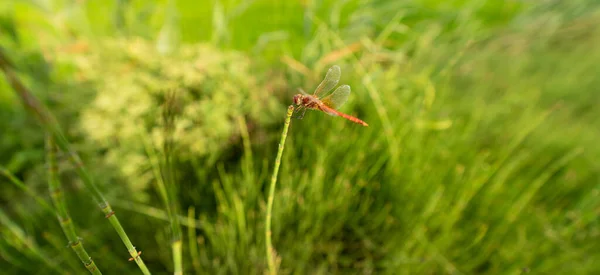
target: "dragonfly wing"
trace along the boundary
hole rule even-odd
[[[339,87],[335,90],[335,91],[326,97],[321,100],[323,104],[335,110],[339,109],[347,100],[351,91],[351,89],[349,85],[343,85]]]
[[[327,92],[331,91],[339,82],[341,74],[341,70],[339,66],[335,65],[328,70],[328,71],[324,79],[318,86],[315,90],[314,94],[313,95],[318,98],[325,96]]]

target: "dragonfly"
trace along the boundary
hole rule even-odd
[[[347,101],[351,90],[349,85],[342,85],[340,86],[332,92],[331,91],[339,82],[341,74],[340,66],[334,65],[328,71],[324,79],[317,87],[312,95],[308,94],[301,89],[298,90],[302,93],[294,95],[293,101],[297,108],[297,112],[302,110],[302,115],[298,118],[302,118],[307,109],[319,110],[333,116],[339,116],[358,124],[365,126],[369,125],[360,119],[341,112],[337,110]]]

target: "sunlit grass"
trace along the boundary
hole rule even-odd
[[[83,40],[105,39],[107,35],[138,36],[153,42],[163,26],[166,3],[115,1],[103,6],[91,0],[71,6],[71,13],[52,17],[58,11],[28,12],[26,3],[15,4],[16,25],[22,38],[20,43],[1,37],[24,78],[65,124],[92,173],[124,219],[123,226],[134,233],[153,273],[174,272],[176,264],[170,247],[173,235],[168,223],[184,226],[182,264],[185,273],[264,274],[270,266],[264,248],[270,246],[264,232],[270,229],[281,273],[308,274],[353,273],[401,274],[446,273],[480,274],[561,273],[590,274],[600,270],[598,250],[598,167],[600,127],[597,91],[600,54],[597,6],[590,1],[549,2],[543,6],[520,1],[287,1],[215,1],[203,6],[194,1],[177,1],[182,43],[208,42],[221,49],[240,49],[252,62],[251,72],[258,84],[252,90],[264,90],[280,103],[250,102],[274,112],[279,121],[254,119],[261,116],[233,113],[227,116],[229,135],[216,137],[210,153],[174,162],[177,190],[176,205],[188,213],[170,215],[160,190],[129,188],[132,180],[161,181],[161,151],[153,152],[153,137],[130,128],[144,154],[136,164],[124,160],[108,166],[103,157],[132,147],[116,142],[100,151],[78,128],[79,114],[90,110],[89,101],[72,96],[89,88],[76,69],[87,64],[81,59],[69,66],[69,53],[54,61],[50,44],[72,44],[62,26],[67,26]],[[86,271],[75,256],[57,252],[51,237],[40,237],[47,232],[58,239],[63,237],[55,218],[38,209],[25,192],[3,186],[3,225],[0,255],[9,263],[8,272],[23,272],[31,266],[79,272]],[[343,68],[342,81],[353,87],[349,102],[340,110],[370,122],[368,128],[316,112],[309,112],[290,129],[272,202],[271,229],[266,225],[270,181],[285,108],[298,86],[310,91],[333,62]],[[0,88],[0,125],[9,132],[0,144],[0,162],[33,188],[46,185],[42,164],[43,133],[30,125],[2,79]],[[82,210],[91,205],[68,164],[64,163],[65,194],[90,254],[104,255],[98,267],[107,273],[136,271],[108,228]],[[48,72],[37,68],[51,67],[23,48],[38,50],[32,25],[58,35],[54,40],[44,40],[40,49],[56,69]],[[117,171],[134,164],[141,170],[130,175]],[[207,141],[199,137],[185,140],[191,146]],[[114,10],[121,11],[122,21],[115,21]],[[36,237],[35,246],[28,245],[27,236]],[[178,70],[177,64],[163,63]],[[109,121],[128,120],[121,116]]]

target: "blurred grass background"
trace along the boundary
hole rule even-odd
[[[357,116],[369,123],[368,129],[315,111],[292,123],[277,186],[273,217],[273,240],[283,274],[590,274],[600,273],[600,118],[600,10],[596,0],[559,1],[409,0],[282,1],[268,0],[191,1],[8,0],[0,8],[0,45],[12,60],[22,81],[54,112],[72,140],[152,272],[158,274],[173,272],[169,223],[157,187],[152,152],[161,155],[161,142],[165,139],[161,114],[168,92],[176,92],[180,106],[173,135],[178,205],[184,234],[184,274],[260,274],[266,271],[264,224],[266,192],[285,111],[297,87],[312,91],[333,63],[342,67],[342,83],[351,85],[353,93],[342,111]],[[86,271],[69,247],[55,217],[31,197],[2,178],[0,197],[0,268],[7,274],[80,274]],[[26,112],[5,79],[0,77],[0,164],[24,181],[36,193],[49,200],[44,163],[44,131]],[[78,232],[99,269],[107,274],[139,272],[118,238],[81,185],[65,156],[58,160],[65,197]]]

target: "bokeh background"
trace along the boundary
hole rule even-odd
[[[353,87],[351,97],[341,110],[369,122],[368,128],[314,111],[292,121],[275,195],[273,219],[273,241],[283,274],[600,274],[600,3],[593,0],[494,1],[476,0],[292,0],[159,0],[4,0],[0,6],[0,44],[19,77],[56,117],[120,219],[151,271],[156,274],[172,273],[171,228],[157,186],[157,159],[164,155],[165,127],[163,112],[170,95],[176,95],[177,105],[172,147],[177,201],[183,233],[184,274],[264,274],[266,267],[264,224],[266,197],[286,109],[298,87],[311,92],[334,63],[342,67],[342,82]],[[83,274],[87,272],[68,245],[54,214],[41,207],[32,196],[0,176],[0,270],[5,274]],[[0,165],[25,183],[31,192],[49,202],[43,128],[26,110],[5,78],[0,76]],[[104,274],[140,273],[124,246],[81,183],[67,157],[59,155],[60,177],[71,216],[89,253]]]

